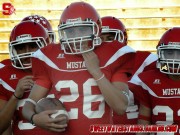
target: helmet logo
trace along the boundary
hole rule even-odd
[[[29,20],[36,23],[40,23],[40,20],[45,26],[46,24],[46,23],[45,19],[41,18],[43,17],[35,16],[31,16],[30,15]]]
[[[29,34],[24,34],[16,37],[16,41],[23,40],[32,39],[32,36]]]
[[[110,29],[109,26],[102,26],[103,31],[104,29],[108,29],[109,30]]]
[[[167,72],[167,65],[163,65],[165,66],[161,67],[161,70],[166,70]]]
[[[168,45],[180,45],[180,42],[169,42]]]
[[[68,19],[67,18],[66,23],[78,22],[81,22],[83,20],[81,18],[78,18],[74,19]]]

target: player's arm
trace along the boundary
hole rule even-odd
[[[122,82],[117,82],[113,83],[108,80],[105,75],[101,72],[99,65],[99,60],[96,54],[92,51],[90,52],[89,52],[82,54],[86,64],[86,66],[89,72],[93,77],[96,81],[99,88],[107,103],[116,113],[121,114],[125,113],[125,111],[127,107],[129,101],[128,96],[128,92],[129,92],[127,84]]]
[[[42,98],[46,97],[47,94],[49,90],[48,89],[43,87],[36,84],[34,84],[34,85],[29,96],[27,102],[26,100],[25,104],[23,108],[23,112],[22,110],[23,115],[27,120],[31,122],[31,116],[34,114],[36,114],[35,110],[35,106],[38,100],[40,100]]]
[[[1,118],[0,123],[0,134],[1,134],[6,130],[7,130],[8,127],[10,127],[12,118],[16,109],[16,105],[17,105],[19,99],[15,98],[17,97],[12,96],[9,101],[7,101],[0,99],[0,120]]]
[[[146,105],[140,104],[139,113],[138,120],[138,124],[147,125],[151,123],[151,109],[150,108],[145,106]]]
[[[7,132],[6,130],[10,127],[12,118],[14,114],[14,110],[15,111],[18,100],[14,97],[12,96],[10,100],[8,102],[4,100],[0,99],[0,120],[1,118],[0,123],[0,134],[4,134],[2,133],[6,134]]]
[[[58,111],[53,110],[49,110],[36,114],[35,110],[35,106],[37,102],[38,101],[42,98],[46,97],[48,95],[49,91],[51,88],[51,82],[49,79],[49,77],[47,71],[43,62],[35,58],[33,59],[32,60],[32,68],[35,81],[35,83],[27,100],[23,108],[22,112],[25,119],[26,119],[33,124],[44,129],[51,130],[49,131],[61,132],[65,130],[65,127],[67,127],[67,124],[61,125],[55,123],[60,122],[64,119],[60,118],[51,118],[50,115],[57,112]]]
[[[35,83],[31,90],[30,94],[26,102],[25,103],[25,104],[22,111],[23,115],[25,118],[26,119],[31,122],[32,121],[32,117],[35,113],[35,108],[36,102],[42,98],[46,97],[49,91],[49,88],[51,84],[49,82],[47,74],[41,61],[35,58],[32,58],[32,70],[34,77],[33,79]]]
[[[33,86],[32,76],[27,76],[19,80],[18,84],[17,85],[16,89],[14,93],[8,101],[4,99],[7,97],[5,96],[7,92],[7,90],[5,90],[5,89],[1,84],[0,91],[1,91],[0,94],[1,99],[0,100],[0,120],[1,118],[0,123],[0,133],[1,133],[7,129],[11,124],[12,117],[14,116],[14,112],[15,112],[18,101],[22,98],[23,95],[25,90],[28,89]],[[9,84],[5,84],[3,85],[7,85]]]
[[[11,126],[9,126],[9,128],[5,131],[1,134],[3,135],[12,135],[13,134]]]
[[[52,110],[44,111],[40,113],[36,114],[35,110],[35,106],[36,102],[42,98],[47,96],[47,94],[49,91],[50,90],[39,85],[35,84],[33,87],[31,92],[28,98],[29,99],[32,101],[26,101],[26,102],[23,108],[23,115],[25,119],[26,119],[33,124],[44,129],[45,129],[57,132],[61,132],[65,130],[66,124],[64,125],[60,125],[54,123],[59,122],[63,120],[62,118],[56,118],[54,119],[50,117],[50,115],[57,112],[56,110]]]
[[[147,125],[151,124],[151,109],[142,104],[141,103],[139,109],[138,124],[143,125]],[[136,134],[139,135],[148,135],[148,133],[138,133],[140,134]]]
[[[146,90],[140,85],[143,81],[139,77],[141,74],[140,75],[135,77],[137,79],[130,80],[132,81],[128,83],[130,89],[133,93],[136,99],[137,100],[138,100],[140,104],[139,107],[138,123],[138,124],[143,125],[147,125],[151,124],[151,115],[150,100],[148,91]],[[149,135],[146,133],[140,133],[142,134],[137,134],[140,135]]]

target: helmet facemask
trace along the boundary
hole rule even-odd
[[[176,75],[180,75],[180,43],[174,42],[173,42],[166,45],[162,44],[162,45],[158,47],[158,54],[159,60],[157,62],[157,66],[160,70],[162,73]]]
[[[55,43],[56,41],[56,37],[55,32],[51,31],[48,31],[49,38],[50,42],[49,40],[50,43]]]
[[[46,46],[46,42],[43,37],[38,37],[32,38],[31,35],[27,34],[19,36],[18,36],[15,41],[10,42],[9,45],[9,50],[10,56],[12,63],[12,64],[15,68],[22,69],[28,69],[32,67],[31,63],[31,59],[30,59],[35,51],[38,49],[43,47]],[[26,45],[28,45],[35,49],[36,50],[22,53],[17,53],[17,48],[25,46]],[[26,59],[29,59],[27,63],[22,62]]]
[[[115,40],[116,40],[122,43],[124,42],[124,35],[122,31],[117,29],[110,29],[109,26],[102,26],[101,38],[102,37],[104,36],[102,35],[107,35],[107,39],[109,34],[109,39],[105,40],[105,42],[111,42]],[[113,39],[110,37],[113,36]]]
[[[65,24],[62,24],[58,27],[58,31],[62,48],[66,54],[80,54],[91,51],[92,50],[97,46],[101,44],[101,40],[99,36],[98,38],[99,33],[99,29],[97,24],[94,22],[88,19],[85,21],[83,21],[79,18],[75,19],[68,19]]]

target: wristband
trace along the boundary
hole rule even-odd
[[[102,75],[99,79],[95,80],[96,82],[99,81],[105,77],[105,75],[103,73]]]
[[[36,125],[35,124],[33,121],[34,114],[35,115],[37,114],[35,113],[31,116],[30,121],[30,122],[32,125]]]
[[[17,99],[19,100],[23,98],[22,97],[18,97],[14,94],[16,93],[13,93],[13,96]]]

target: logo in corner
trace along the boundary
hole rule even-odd
[[[13,80],[18,79],[16,75],[17,74],[11,74],[10,79],[11,80]]]
[[[160,79],[155,79],[153,83],[154,84],[161,84]]]
[[[12,4],[10,3],[3,3],[2,6],[2,11],[3,15],[12,15],[14,13],[15,15],[15,10],[16,10]]]
[[[64,54],[60,53],[57,57],[58,58],[65,58]]]

